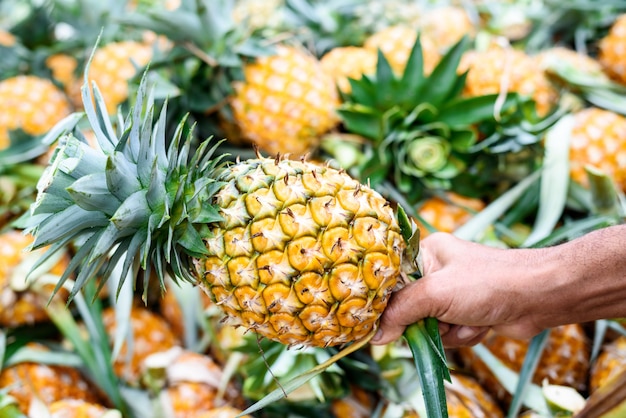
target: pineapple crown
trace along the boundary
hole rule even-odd
[[[70,296],[75,295],[86,282],[97,275],[103,278],[102,286],[117,264],[122,262],[121,278],[136,277],[140,267],[144,270],[145,293],[153,266],[162,285],[164,274],[191,280],[189,260],[182,254],[200,255],[206,252],[199,229],[222,219],[215,207],[207,203],[220,185],[211,174],[219,167],[222,156],[212,159],[217,144],[209,149],[209,141],[202,143],[192,152],[190,134],[183,139],[185,120],[180,122],[169,145],[165,136],[166,104],[154,122],[154,95],[148,93],[145,74],[141,81],[135,104],[126,119],[119,118],[117,132],[107,116],[105,103],[95,83],[91,92],[86,78],[82,90],[85,113],[97,139],[98,147],[92,148],[77,133],[62,135],[49,165],[38,183],[38,195],[26,223],[26,230],[34,235],[33,249],[51,245],[50,249],[38,265],[53,254],[71,244],[78,244],[76,256],[58,283],[58,290],[74,271],[78,274]]]
[[[364,156],[357,168],[359,177],[369,179],[374,187],[391,176],[401,192],[419,193],[424,189],[446,189],[451,187],[451,180],[464,170],[467,164],[467,156],[478,138],[477,125],[495,118],[496,113],[505,114],[511,111],[519,98],[516,94],[497,94],[474,97],[462,97],[462,93],[467,73],[458,74],[457,69],[462,55],[469,45],[469,39],[465,36],[450,48],[430,74],[425,75],[421,42],[419,34],[410,54],[403,74],[397,76],[381,51],[379,51],[376,72],[372,75],[363,75],[361,79],[350,79],[351,91],[343,94],[343,104],[338,111],[348,132],[362,136],[368,141],[365,145]]]
[[[351,171],[360,179],[367,178],[374,187],[384,184],[386,189],[392,184],[411,201],[418,201],[426,191],[451,189],[456,182],[473,183],[466,178],[478,159],[482,165],[486,153],[491,159],[496,153],[516,152],[529,145],[539,142],[545,130],[555,122],[562,113],[556,113],[544,118],[537,118],[534,102],[531,98],[508,92],[469,97],[463,95],[467,72],[459,73],[458,68],[462,56],[471,42],[466,35],[449,49],[430,74],[425,74],[421,42],[419,34],[411,51],[403,73],[396,76],[382,51],[378,51],[378,60],[375,73],[350,80],[351,91],[343,94],[343,104],[338,110],[347,132],[365,137],[362,154]],[[326,149],[333,149],[333,143],[324,145]]]

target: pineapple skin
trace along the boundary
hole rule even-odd
[[[591,369],[590,376],[589,391],[593,393],[613,378],[626,370],[626,336],[619,336],[614,340],[604,345],[601,351]]]
[[[327,52],[320,60],[321,65],[324,71],[330,75],[335,81],[339,90],[348,94],[351,90],[349,79],[359,79],[364,75],[370,75],[375,73],[377,62],[377,52],[372,49],[367,49],[363,47],[351,46],[337,47]]]
[[[111,115],[115,114],[119,105],[128,100],[129,88],[129,80],[140,72],[142,67],[148,64],[153,56],[153,46],[148,43],[133,41],[121,41],[107,44],[96,50],[89,67],[89,80],[96,83],[105,100],[107,113]],[[82,110],[81,88],[84,80],[80,77],[68,81],[67,73],[72,61],[64,62],[57,58],[59,62],[58,66],[53,66],[60,77],[65,79],[67,92],[76,108]]]
[[[55,287],[55,283],[39,284],[37,277],[30,283],[26,281],[26,274],[30,269],[35,259],[25,251],[33,240],[32,236],[23,234],[20,230],[10,229],[0,234],[0,257],[2,261],[0,265],[0,326],[9,328],[27,325],[31,325],[49,320],[45,307]],[[57,276],[61,275],[69,263],[69,254],[65,254],[45,273]],[[62,288],[55,298],[59,299],[66,298],[69,293]],[[39,255],[45,251],[38,250]]]
[[[113,410],[109,409],[102,405],[78,399],[62,399],[52,403],[48,408],[50,414],[50,418],[99,418],[103,417],[105,413],[112,411]]]
[[[626,14],[622,14],[616,18],[611,27],[608,34],[599,41],[598,46],[598,59],[608,74],[616,81],[622,84],[626,84],[626,66],[624,66],[624,45],[626,45]]]
[[[63,399],[76,399],[98,404],[101,400],[94,387],[85,379],[77,369],[65,366],[49,365],[30,362],[23,362],[4,368],[0,373],[0,388],[13,388],[7,393],[16,400],[18,408],[24,413],[28,413],[32,401],[36,396],[47,406]],[[46,350],[44,346],[34,343],[29,343],[30,348]]]
[[[590,165],[595,167],[612,177],[618,187],[622,190],[626,190],[626,118],[614,112],[594,107],[589,107],[575,113],[570,148],[570,177],[584,186],[588,186],[587,176],[584,165]]]
[[[394,25],[377,32],[368,37],[365,41],[363,47],[373,51],[381,51],[389,63],[393,71],[398,75],[403,74],[405,68],[412,49],[416,41],[418,34],[418,30],[406,25]],[[434,40],[427,36],[421,34],[420,41],[422,49],[424,74],[430,74],[441,58],[441,54]]]
[[[522,51],[506,47],[493,46],[486,50],[470,50],[464,54],[458,68],[459,72],[468,71],[466,82],[463,94],[469,97],[500,93],[501,91],[516,92],[521,95],[530,97],[535,101],[537,114],[541,116],[546,116],[558,102],[559,94],[545,74],[538,60]]]
[[[124,343],[113,365],[114,372],[118,377],[132,386],[138,387],[142,385],[141,379],[144,368],[144,360],[152,354],[166,351],[181,344],[169,325],[162,317],[146,308],[139,306],[134,306],[129,319],[131,323],[132,343],[131,350],[129,354],[129,345]],[[102,318],[106,331],[112,344],[114,338],[116,326],[114,307],[109,307],[103,311]]]
[[[540,386],[545,378],[551,384],[569,386],[581,392],[586,390],[589,370],[590,346],[582,325],[578,324],[571,324],[552,328],[548,341],[533,377],[533,382]],[[458,351],[460,362],[472,372],[480,384],[498,401],[505,405],[511,400],[510,396],[488,368],[473,352],[470,347],[460,347]],[[508,367],[517,372],[521,369],[529,344],[529,340],[519,340],[505,337],[495,334],[490,334],[482,343]]]
[[[254,144],[271,155],[288,154],[295,156],[303,156],[315,150],[319,143],[319,136],[335,127],[340,122],[335,110],[339,104],[339,97],[332,78],[323,71],[317,58],[294,47],[278,46],[274,55],[261,57],[243,67],[245,81],[233,82],[234,93],[230,100],[234,121],[238,128],[243,139]]]
[[[211,297],[226,313],[231,324],[256,332],[269,339],[291,346],[332,346],[360,339],[371,333],[386,305],[400,273],[401,257],[404,245],[392,208],[382,196],[340,171],[303,161],[262,159],[244,161],[230,168],[217,178],[227,184],[214,196],[224,218],[205,242],[209,256],[196,260],[196,273],[201,284]]]
[[[20,75],[0,81],[0,150],[7,148],[10,144],[10,131],[21,129],[27,134],[35,136],[45,134],[59,121],[72,112],[72,108],[65,94],[49,80],[30,75]]]
[[[485,208],[485,202],[480,199],[468,197],[452,192],[446,192],[444,196],[436,196],[429,198],[422,202],[418,209],[418,214],[427,222],[438,231],[451,233],[472,218],[474,214]],[[427,227],[420,222],[417,223],[422,237],[426,236],[430,233]]]

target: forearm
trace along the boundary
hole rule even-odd
[[[536,297],[529,308],[535,314],[533,320],[538,324],[546,327],[575,322],[585,322],[605,318],[626,317],[626,224],[594,231],[580,238],[564,244],[536,252],[538,274],[536,286],[542,294],[535,294],[531,291],[531,298]],[[532,289],[533,285],[525,284]]]

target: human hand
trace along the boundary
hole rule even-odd
[[[504,250],[462,240],[446,233],[435,233],[424,239],[421,246],[424,276],[399,291],[394,293],[382,317],[377,336],[372,340],[372,344],[386,344],[400,337],[408,325],[427,317],[437,318],[440,322],[440,331],[444,345],[450,347],[475,344],[480,342],[490,328],[500,334],[517,338],[528,338],[540,332],[543,328],[534,322],[532,309],[524,303],[532,291],[525,282],[533,250]]]

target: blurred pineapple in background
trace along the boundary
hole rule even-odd
[[[552,329],[532,380],[540,386],[546,378],[548,383],[558,385],[569,386],[582,393],[587,389],[587,381],[590,365],[590,344],[582,326],[578,324],[570,324]],[[457,350],[460,364],[474,375],[480,384],[499,402],[506,406],[510,401],[512,397],[499,382],[493,373],[475,353],[471,347],[462,347]],[[481,343],[508,367],[516,372],[520,371],[528,349],[529,340],[517,340],[492,333]]]
[[[27,277],[34,264],[45,251],[27,252],[28,246],[32,244],[33,237],[15,229],[8,229],[0,234],[0,285],[0,327],[17,327],[50,321],[45,308],[52,294],[58,279],[66,269],[70,261],[69,253],[53,257]],[[68,291],[62,290],[55,297],[55,299],[62,299],[67,297]]]
[[[128,99],[129,89],[129,80],[141,73],[143,67],[149,63],[153,56],[153,46],[142,42],[129,40],[109,43],[100,47],[96,50],[90,63],[89,74],[89,80],[96,82],[101,93],[105,99],[108,113],[114,116],[118,107]],[[82,109],[81,87],[84,81],[80,75],[83,71],[79,71],[79,75],[68,82],[67,91],[75,107]],[[72,65],[70,60],[63,62],[59,58],[49,63],[60,77],[66,78]],[[62,64],[68,67],[63,69]]]
[[[468,71],[464,92],[465,96],[476,96],[506,92],[516,92],[523,96],[531,97],[535,102],[538,115],[543,116],[547,115],[557,104],[559,96],[557,91],[538,64],[531,56],[520,50],[509,47],[492,46],[484,50],[471,50],[466,52],[459,66],[459,72]]]
[[[366,39],[363,46],[367,49],[375,51],[380,50],[384,55],[394,72],[399,75],[403,73],[412,49],[419,33],[417,29],[406,25],[394,25],[381,30],[373,34]],[[428,36],[421,35],[420,39],[423,57],[423,66],[425,75],[430,74],[441,58],[441,55],[435,41]]]
[[[620,335],[615,339],[604,344],[598,356],[592,365],[590,375],[589,390],[591,394],[621,373],[626,373],[626,336]]]
[[[599,40],[598,49],[598,58],[601,63],[609,75],[614,79],[622,84],[626,84],[626,64],[624,61],[624,50],[626,47],[626,14],[621,14],[613,23],[608,34]]]
[[[470,16],[467,10],[459,6],[443,4],[432,6],[424,11],[419,20],[418,27],[421,34],[428,37],[433,40],[440,52],[444,53],[450,47],[458,42],[463,36],[474,37],[479,29],[478,22],[473,21],[478,16]]]
[[[572,179],[586,187],[588,183],[585,165],[591,165],[612,178],[619,189],[626,190],[626,117],[615,112],[594,107],[589,107],[574,113],[574,123],[570,143],[570,169]]]
[[[102,405],[80,399],[68,398],[70,399],[61,399],[50,404],[47,411],[50,415],[50,418],[123,418],[120,412],[116,410],[108,408]]]
[[[376,72],[377,58],[377,53],[375,50],[357,46],[345,46],[343,47],[337,47],[332,49],[321,57],[320,62],[322,69],[333,78],[338,88],[341,92],[348,93],[352,90],[349,79],[359,79],[364,75],[371,75]]]
[[[433,228],[436,231],[452,233],[485,207],[485,203],[481,199],[468,197],[452,192],[447,192],[441,196],[434,196],[425,200],[418,205],[417,211],[422,219],[417,221],[422,237],[427,236]],[[426,226],[420,221],[424,221],[428,224]]]
[[[100,394],[99,390],[85,378],[77,368],[65,366],[41,363],[34,361],[25,361],[6,366],[0,372],[0,388],[8,390],[8,395],[14,398],[21,412],[28,415],[32,407],[36,407],[33,403],[48,406],[57,401],[68,399],[80,400],[96,404],[100,404],[106,401]],[[44,353],[50,351],[45,345],[33,342],[27,344],[26,349]]]
[[[0,150],[7,148],[10,144],[11,132],[20,130],[29,135],[36,136],[45,134],[58,122],[72,112],[73,108],[64,93],[50,80],[31,75],[19,75],[0,81]]]
[[[167,417],[178,418],[192,418],[201,411],[225,406],[244,407],[245,402],[238,387],[216,362],[208,355],[186,350],[179,347],[175,347],[167,351],[162,351],[147,357],[144,361],[145,368],[144,379],[149,389],[153,392],[161,410],[167,411]]]
[[[297,47],[278,46],[274,55],[259,58],[255,61],[244,66],[244,80],[233,82],[234,94],[230,100],[234,119],[243,137],[257,145],[260,149],[272,155],[281,154],[289,154],[295,157],[304,155],[316,149],[319,144],[320,135],[337,126],[339,119],[334,110],[339,106],[339,99],[332,78],[323,71],[318,59]]]
[[[167,322],[159,315],[142,306],[134,306],[131,312],[130,318],[126,319],[130,322],[129,334],[113,365],[114,370],[116,375],[130,386],[142,387],[141,377],[144,369],[144,360],[150,355],[168,350],[181,344]],[[102,314],[102,320],[111,342],[113,342],[116,329],[116,311],[112,306],[104,310]]]

